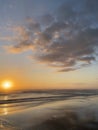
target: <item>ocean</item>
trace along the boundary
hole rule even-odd
[[[9,93],[0,93],[0,130],[98,130],[98,90],[75,90],[77,89],[69,90],[64,90],[66,89],[61,90],[57,90],[53,89],[55,90],[26,90],[16,91]]]

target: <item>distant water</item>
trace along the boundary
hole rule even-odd
[[[23,109],[25,111],[23,115],[22,114],[21,119],[24,114],[25,116],[25,112],[27,112],[27,115],[30,116],[31,116],[32,108],[37,107],[39,107],[43,105],[52,103],[55,107],[58,103],[57,103],[58,101],[60,105],[60,102],[64,104],[64,102],[66,107],[66,103],[68,100],[69,105],[73,105],[74,107],[75,103],[75,99],[79,99],[79,102],[76,103],[77,106],[80,101],[86,101],[86,105],[87,104],[89,99],[92,99],[90,104],[94,102],[94,104],[96,104],[98,100],[98,90],[93,89],[95,90],[31,90],[15,91],[11,93],[0,93],[0,130],[17,130],[18,128],[14,125],[13,124],[16,122],[17,125],[18,120],[15,118],[21,115],[19,114],[18,116],[17,113],[18,112],[22,113]],[[14,123],[11,123],[10,118],[14,119],[15,120]],[[96,106],[96,111],[98,107],[98,103]],[[82,108],[84,104],[81,104]],[[34,130],[37,130],[36,126]],[[95,99],[93,101],[93,98],[97,98]],[[11,115],[14,113],[14,116]],[[22,128],[18,129],[20,130]],[[28,130],[28,129],[29,128],[25,129]],[[49,104],[48,107],[49,109]],[[91,107],[93,106],[92,104]],[[41,127],[40,124],[39,126]],[[90,107],[89,105],[88,107]],[[30,110],[31,108],[31,112]],[[24,128],[23,130],[25,130]],[[33,115],[34,117],[34,114]],[[54,119],[53,120],[54,122]],[[21,126],[21,123],[20,124]]]

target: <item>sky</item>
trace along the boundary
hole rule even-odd
[[[98,6],[98,0],[0,0],[0,83],[5,80],[13,81],[13,90],[20,89],[89,89],[98,88],[98,9],[97,4]]]

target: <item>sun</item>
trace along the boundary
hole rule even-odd
[[[13,85],[12,81],[3,81],[2,84],[2,88],[6,90],[11,88]]]

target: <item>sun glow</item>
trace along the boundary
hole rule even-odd
[[[8,90],[6,89],[10,89],[12,87],[13,83],[10,81],[5,81],[3,82],[2,83],[2,88]]]

